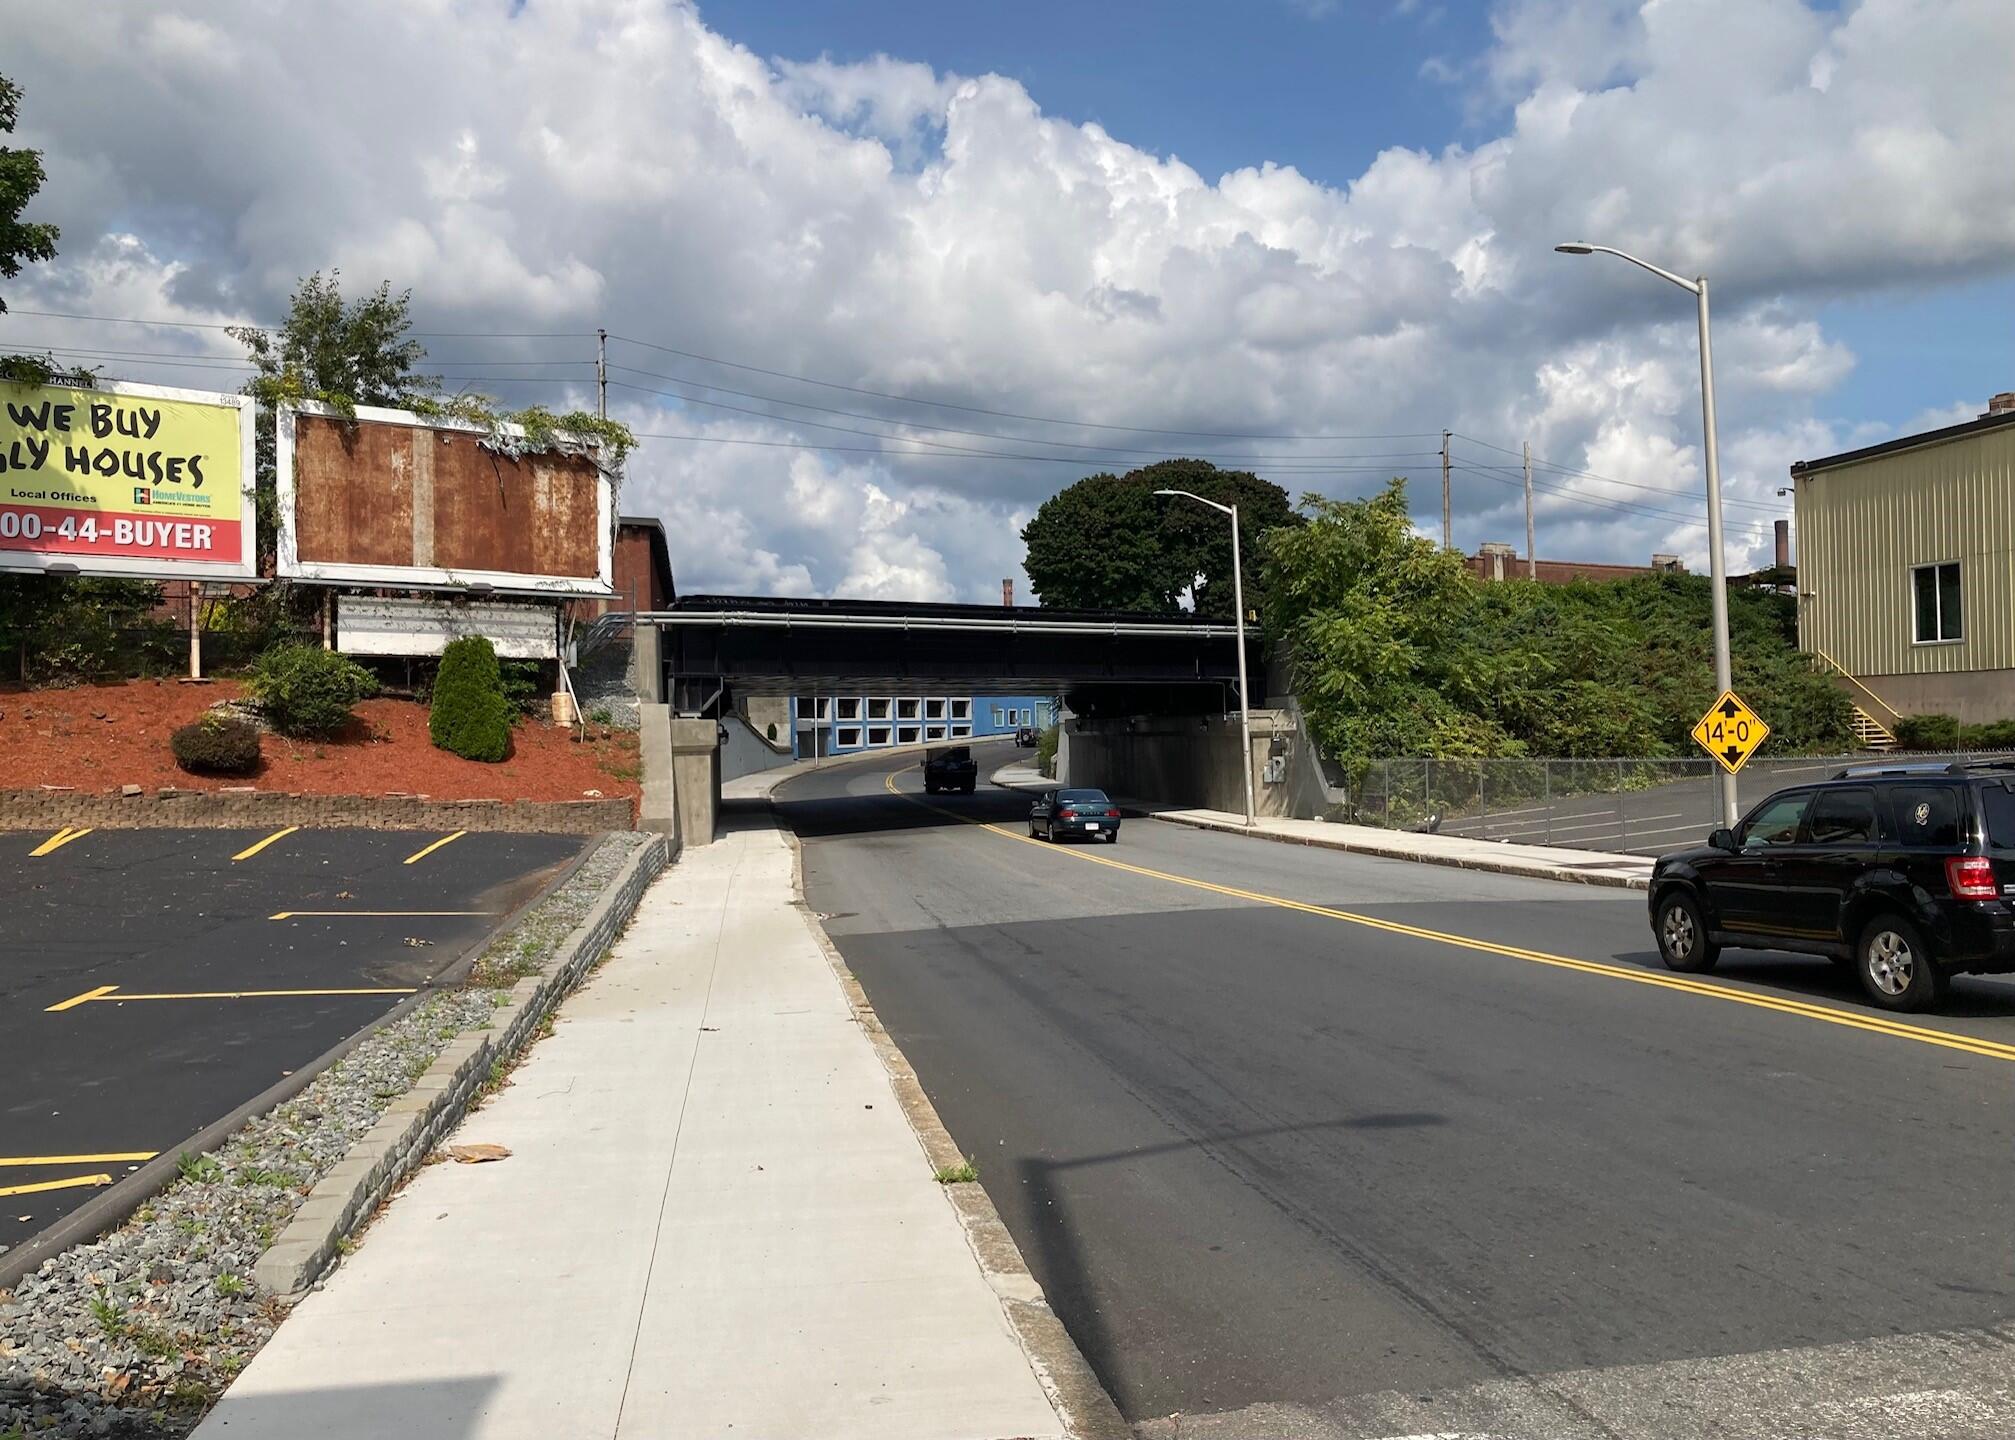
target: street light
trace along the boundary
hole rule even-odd
[[[1709,285],[1706,276],[1689,279],[1610,246],[1576,242],[1556,245],[1557,252],[1575,255],[1610,254],[1648,271],[1693,294],[1697,302],[1705,456],[1715,670],[1717,692],[1732,690],[1732,681],[1718,455],[1711,354],[1709,311]],[[1735,775],[1725,771],[1719,776],[1724,825],[1733,828],[1738,819]]]
[[[1231,520],[1234,569],[1234,597],[1236,614],[1242,750],[1241,765],[1246,827],[1253,827],[1256,819],[1251,769],[1252,754],[1246,654],[1245,627],[1238,511],[1236,505],[1226,505],[1187,491],[1164,489],[1153,492],[1156,496],[1189,498],[1229,516]]]

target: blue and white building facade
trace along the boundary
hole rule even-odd
[[[792,732],[796,757],[838,755],[898,746],[967,740],[1012,733],[1022,726],[1045,727],[1055,719],[1056,700],[1048,696],[903,695],[801,695],[792,698]]]

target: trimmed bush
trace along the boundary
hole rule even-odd
[[[443,655],[433,689],[429,725],[433,745],[468,759],[491,763],[503,761],[510,754],[512,709],[503,688],[498,661],[490,641],[482,636],[466,636],[450,642]]]
[[[275,730],[290,736],[325,737],[341,732],[352,721],[352,705],[376,693],[378,686],[374,675],[347,657],[311,644],[292,643],[274,647],[258,656],[247,679],[248,689]]]
[[[257,770],[261,756],[261,737],[257,728],[243,719],[210,712],[195,721],[172,732],[171,749],[178,763],[186,770],[201,774],[244,775]]]
[[[1937,751],[1956,749],[1959,743],[1959,724],[1955,717],[1943,714],[1922,714],[1901,717],[1894,730],[1899,748],[1912,751]]]

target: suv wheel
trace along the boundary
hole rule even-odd
[[[1863,930],[1856,951],[1856,971],[1866,992],[1879,1007],[1901,1011],[1919,1010],[1933,1002],[1945,991],[1946,977],[1937,969],[1930,948],[1917,928],[1899,916],[1887,915],[1876,918]]]
[[[1674,891],[1660,904],[1654,929],[1660,955],[1667,968],[1681,972],[1696,973],[1710,970],[1718,960],[1719,947],[1710,940],[1701,910],[1692,896],[1683,891]]]

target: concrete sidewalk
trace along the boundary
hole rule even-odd
[[[1453,835],[1419,833],[1321,821],[1260,817],[1250,831],[1238,813],[1168,806],[1117,796],[1118,803],[1156,820],[1202,829],[1228,831],[1269,840],[1426,863],[1584,883],[1646,890],[1654,861],[1648,857],[1589,850],[1514,844]],[[993,772],[992,782],[1005,787],[1032,790],[1054,789],[1057,783],[1028,765],[1010,765]]]
[[[946,1188],[937,1184],[888,1076],[795,896],[793,847],[766,815],[731,818],[717,844],[689,852],[655,884],[605,966],[561,1008],[556,1030],[454,1139],[508,1146],[506,1160],[425,1168],[365,1235],[360,1249],[297,1308],[197,1432],[201,1440],[423,1436],[436,1440],[577,1437],[919,1440],[1063,1435],[1064,1427],[977,1259]]]

